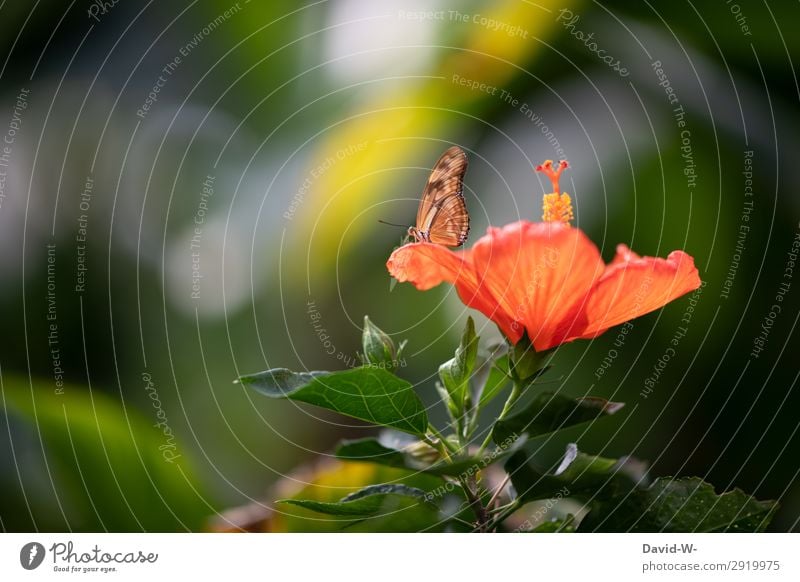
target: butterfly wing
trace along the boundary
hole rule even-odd
[[[466,241],[469,230],[469,217],[463,196],[457,195],[446,197],[430,228],[429,237],[431,242],[453,247],[461,246]]]
[[[467,155],[459,146],[452,146],[445,151],[434,166],[424,190],[417,213],[416,230],[434,243],[455,247],[460,246],[465,242],[469,231],[469,217],[463,195],[463,180],[467,167]]]

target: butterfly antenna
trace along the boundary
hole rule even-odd
[[[379,223],[385,224],[391,226],[399,227],[403,228],[407,228],[407,225],[396,224],[387,222],[382,220],[378,220]]]

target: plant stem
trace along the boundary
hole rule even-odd
[[[490,531],[496,528],[506,519],[512,514],[520,507],[518,498],[507,505],[503,510],[499,512],[489,524],[488,527]]]
[[[451,520],[456,521],[460,523],[469,527],[472,527],[474,524],[462,519],[455,516],[451,516],[447,519]]]
[[[476,516],[478,520],[478,526],[477,530],[482,532],[489,531],[493,531],[502,521],[508,515],[502,511],[499,516],[493,519],[491,517],[491,507],[498,497],[505,486],[510,476],[507,476],[492,496],[485,509],[478,498],[476,507],[480,507],[480,513],[476,510]],[[495,422],[503,420],[520,397],[523,391],[523,384],[517,375],[512,371],[510,375],[513,382],[512,389],[502,409]],[[476,456],[480,457],[492,441],[492,430],[490,429],[486,437],[480,446]],[[516,509],[516,503],[512,502],[508,509],[512,511]]]
[[[465,478],[459,476],[459,480],[467,498],[471,508],[476,518],[475,527],[475,531],[480,532],[485,532],[490,531],[488,526],[490,521],[491,516],[487,510],[483,505],[479,496],[472,488],[471,483]]]
[[[522,392],[522,388],[519,382],[515,380],[511,392],[495,422],[503,420],[513,406],[519,398]],[[492,437],[492,431],[490,430],[478,451],[478,456],[480,456],[490,444]]]
[[[489,502],[488,501],[487,506],[490,510],[494,503],[499,497],[505,487],[511,478],[511,474],[507,474],[503,480],[497,488],[495,492],[492,496]]]
[[[437,430],[433,425],[429,424],[428,427],[428,431],[432,433],[442,444],[450,453],[457,454],[461,451],[456,447]],[[435,447],[435,443],[428,443]],[[449,460],[449,455],[447,455],[447,456]]]

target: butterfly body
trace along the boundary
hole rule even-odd
[[[408,234],[409,238],[414,240],[417,242],[431,242],[430,239],[429,232],[419,230],[413,226],[408,227]]]
[[[467,155],[459,146],[452,146],[445,151],[434,166],[422,194],[417,214],[416,225],[408,228],[408,235],[417,242],[427,242],[452,247],[457,247],[463,245],[469,233],[469,218],[463,194],[463,180],[467,167]]]

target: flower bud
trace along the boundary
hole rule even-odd
[[[397,350],[393,341],[386,333],[372,323],[365,315],[362,339],[363,355],[364,364],[381,367],[391,370],[395,367],[397,360]]]

